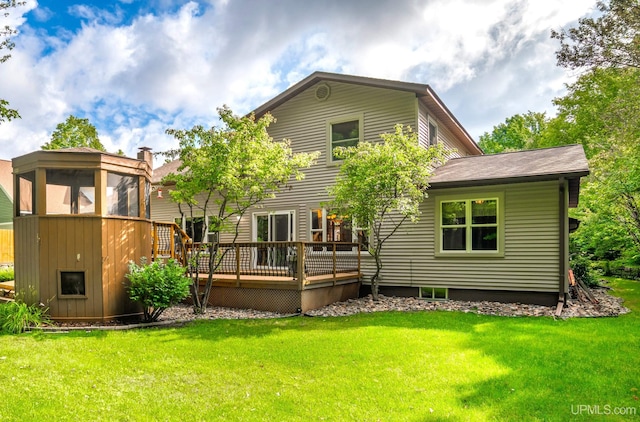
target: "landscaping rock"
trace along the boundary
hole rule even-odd
[[[429,301],[413,297],[390,297],[379,295],[379,301],[374,301],[370,295],[365,297],[336,303],[314,310],[308,311],[304,315],[316,317],[327,317],[346,316],[361,313],[366,313],[386,311],[452,311],[471,312],[479,314],[513,317],[532,316],[554,316],[556,308],[546,306],[515,303],[506,303],[483,301],[476,302],[464,301]],[[581,302],[575,299],[569,299],[561,314],[560,318],[583,317],[598,317],[615,316],[628,313],[629,309],[623,306],[621,299],[608,294],[606,290],[598,288],[591,291],[599,303]],[[194,315],[191,307],[181,305],[166,310],[160,318],[161,320],[170,319],[182,320],[203,319],[230,319],[271,318],[289,316],[271,312],[213,307],[208,308],[205,315]]]
[[[557,307],[515,303],[506,303],[483,301],[474,302],[468,301],[433,301],[412,297],[390,297],[379,295],[379,300],[375,301],[369,296],[336,303],[314,310],[308,311],[304,315],[314,317],[333,317],[355,315],[353,314],[387,311],[413,312],[420,311],[452,311],[509,317],[553,317]],[[208,307],[205,314],[194,314],[192,306],[178,305],[165,310],[156,324],[129,324],[125,328],[137,328],[178,324],[194,320],[229,319],[257,319],[289,317],[294,315],[246,309],[238,309],[218,307]],[[591,290],[598,303],[582,302],[576,299],[569,299],[559,318],[588,317],[608,317],[622,315],[631,311],[622,305],[622,299],[609,295],[605,288],[597,288]],[[116,329],[118,322],[110,322],[101,327],[93,324],[81,323],[60,324],[49,328],[72,329]]]

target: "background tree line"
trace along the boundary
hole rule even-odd
[[[576,27],[551,33],[552,38],[559,40],[561,46],[556,53],[558,65],[580,72],[578,79],[567,87],[567,94],[552,101],[557,108],[557,116],[549,117],[542,113],[532,111],[510,117],[480,138],[479,145],[487,153],[492,153],[557,146],[577,143],[583,145],[591,167],[591,175],[583,180],[579,207],[573,215],[581,220],[580,228],[572,236],[574,251],[598,260],[620,259],[640,265],[640,0],[613,0],[598,2],[599,18],[582,18]]]

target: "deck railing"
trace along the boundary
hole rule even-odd
[[[153,223],[153,259],[174,257],[192,270],[208,275],[210,251],[218,255],[214,262],[221,262],[214,270],[214,274],[229,276],[233,275],[239,280],[243,277],[274,277],[302,281],[311,277],[326,276],[336,279],[340,274],[351,273],[360,274],[361,251],[358,243],[330,242],[261,242],[219,243],[215,244],[207,243],[195,243],[174,223]]]

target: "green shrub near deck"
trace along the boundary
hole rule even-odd
[[[146,258],[142,257],[140,266],[133,262],[129,263],[129,272],[126,276],[129,281],[128,291],[130,299],[143,304],[144,320],[150,322],[156,321],[163,311],[185,299],[189,294],[191,283],[191,279],[185,276],[185,269],[175,259],[169,259],[165,264],[157,260],[147,265]]]

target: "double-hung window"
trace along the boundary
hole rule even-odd
[[[437,222],[438,242],[436,253],[440,255],[453,255],[460,254],[498,256],[503,256],[504,234],[503,211],[502,213],[504,198],[502,194],[476,196],[469,198],[440,198],[436,201],[437,209]]]
[[[333,120],[327,122],[328,152],[328,163],[336,163],[341,161],[334,153],[335,148],[340,147],[351,147],[355,146],[362,141],[362,135],[363,129],[362,124],[363,120],[362,115],[354,115],[350,116],[345,116],[339,119]]]

